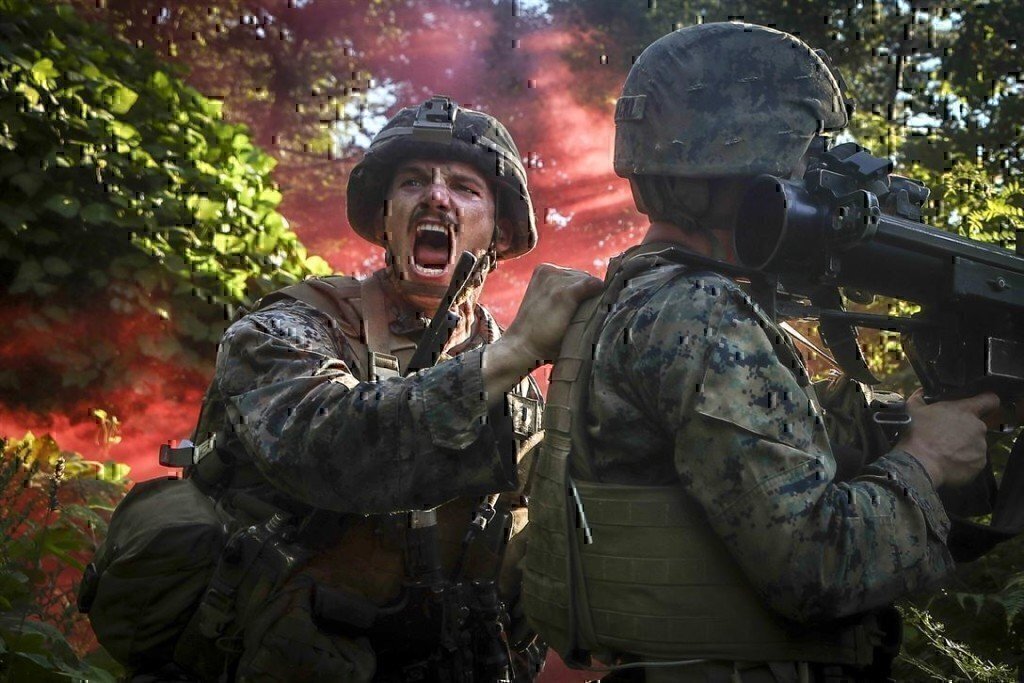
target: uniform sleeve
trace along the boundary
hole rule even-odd
[[[725,289],[699,292],[709,301],[696,318],[679,309],[688,305],[667,303],[643,348],[661,348],[664,355],[676,339],[674,358],[661,358],[662,365],[678,370],[662,373],[655,398],[674,431],[675,466],[681,481],[768,604],[783,616],[803,622],[835,618],[891,603],[897,597],[934,584],[954,567],[945,544],[949,523],[927,474],[917,460],[899,451],[889,452],[853,481],[834,483],[836,468],[817,403],[799,384],[793,370],[782,363],[775,344],[784,343],[776,329],[757,316],[740,291]]]
[[[431,507],[461,495],[482,495],[516,487],[515,452],[496,448],[497,439],[488,418],[481,369],[481,349],[471,351],[408,378],[392,378],[377,383],[359,382],[342,358],[336,335],[323,317],[303,304],[289,301],[275,304],[246,317],[229,328],[220,345],[215,378],[234,429],[257,468],[273,484],[287,494],[311,506],[341,512],[368,514]]]

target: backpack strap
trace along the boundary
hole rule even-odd
[[[359,307],[351,302],[360,298],[362,288],[359,280],[345,276],[332,276],[321,278],[311,278],[278,290],[263,297],[256,306],[256,311],[284,299],[295,299],[303,302],[327,316],[340,325],[346,333],[357,332],[353,328],[353,315],[358,315]]]
[[[293,299],[303,302],[328,317],[341,331],[351,349],[356,367],[352,368],[353,374],[360,379],[375,381],[401,375],[400,361],[394,353],[387,312],[388,302],[375,276],[360,280],[344,276],[333,276],[324,278],[312,278],[269,294],[260,301],[259,309],[283,299]],[[366,311],[381,311],[384,315],[368,315]]]
[[[391,336],[387,311],[387,300],[375,277],[371,277],[360,282],[362,309],[362,337],[364,345],[363,354],[365,366],[369,371],[366,376],[370,381],[377,381],[402,375],[398,357],[392,354]]]

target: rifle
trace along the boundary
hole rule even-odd
[[[406,370],[407,375],[434,365],[450,338],[452,332],[460,321],[460,316],[450,309],[462,295],[477,265],[477,259],[471,252],[465,251],[460,255],[449,284],[428,327],[419,340]]]
[[[439,545],[436,509],[409,511],[405,534],[406,574],[408,579],[397,598],[389,604],[378,607],[359,597],[325,589],[319,591],[314,609],[320,619],[342,629],[356,627],[359,635],[369,637],[374,644],[380,666],[375,679],[387,683],[401,683],[405,681],[435,680],[447,683],[471,683],[475,681],[512,681],[513,671],[505,636],[507,616],[493,580],[462,581],[461,571],[464,557],[459,559],[455,575],[450,578],[444,576]],[[406,375],[434,366],[460,320],[459,315],[451,310],[462,295],[478,265],[477,258],[468,251],[462,253],[430,324],[418,342],[406,369]],[[486,528],[494,515],[494,497],[487,499],[477,514],[477,520],[486,517],[482,524],[473,523],[462,548],[463,556],[478,532]]]
[[[1006,405],[1024,398],[1024,244],[1019,231],[1014,251],[961,237],[922,223],[922,207],[930,192],[921,182],[892,174],[892,161],[874,156],[856,143],[845,143],[828,150],[820,137],[812,148],[808,168],[801,181],[764,175],[755,179],[739,207],[734,245],[741,264],[774,280],[772,300],[780,317],[818,319],[822,338],[843,371],[865,384],[877,384],[856,341],[855,326],[895,331],[929,401],[957,398],[993,390]],[[990,465],[968,493],[940,492],[955,523],[949,544],[957,559],[972,559],[1024,529],[1024,441],[1017,438],[998,493]],[[850,300],[866,302],[877,294],[918,304],[921,311],[907,317],[846,311],[841,289]],[[992,526],[975,525],[962,517],[992,513]]]

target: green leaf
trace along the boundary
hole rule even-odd
[[[130,124],[122,121],[115,120],[110,122],[111,130],[112,134],[117,138],[128,142],[137,141],[140,137],[138,130]]]
[[[24,169],[25,165],[24,161],[21,156],[9,155],[5,155],[0,163],[0,177],[5,177],[12,176]]]
[[[93,80],[100,80],[102,76],[102,72],[100,70],[95,64],[86,61],[81,65],[80,72],[87,78]]]
[[[224,208],[224,203],[211,200],[205,197],[200,197],[195,202],[195,214],[196,218],[202,221],[210,221],[219,217]]]
[[[104,202],[93,202],[86,206],[81,212],[81,217],[85,222],[96,224],[112,222],[115,218],[114,212],[110,205]]]
[[[109,461],[104,463],[100,472],[96,477],[102,481],[118,483],[124,483],[127,481],[131,468],[126,464]]]
[[[36,62],[32,67],[31,72],[34,79],[37,83],[44,84],[48,80],[54,79],[60,74],[54,66],[52,59],[45,58]]]
[[[282,198],[281,192],[272,188],[266,188],[259,193],[258,198],[260,202],[268,204],[275,208],[280,202]]]
[[[315,255],[308,257],[305,261],[305,265],[313,274],[320,275],[329,275],[334,272],[329,263],[320,257]]]
[[[172,94],[173,90],[171,82],[167,75],[161,71],[155,71],[150,77],[149,81],[152,88],[160,95],[168,96]]]
[[[26,233],[23,237],[26,241],[42,246],[49,246],[57,243],[60,239],[59,235],[56,231],[45,228],[36,228]]]
[[[33,259],[29,259],[22,262],[20,266],[13,282],[10,287],[10,292],[14,294],[19,294],[27,291],[44,276],[44,272],[40,263]]]
[[[0,202],[0,223],[3,223],[11,232],[16,234],[22,232],[28,222],[36,216],[36,212],[26,205],[12,205],[4,202]],[[32,240],[39,244],[44,243],[34,238],[35,232],[34,230]]]
[[[214,249],[221,254],[242,253],[246,250],[246,244],[235,235],[220,233],[213,235],[212,244]]]
[[[106,95],[106,100],[111,111],[115,114],[122,115],[128,112],[137,101],[139,96],[136,92],[125,86],[117,83]]]
[[[271,211],[265,216],[263,223],[268,230],[283,231],[288,229],[288,223],[284,216],[275,211]]]
[[[50,275],[61,277],[65,277],[71,274],[73,271],[67,261],[61,258],[54,256],[48,256],[43,259],[42,264],[44,271]]]
[[[99,647],[98,649],[90,653],[83,659],[86,666],[90,667],[90,671],[87,679],[90,683],[116,683],[125,676],[125,672],[122,666],[103,648]]]
[[[43,203],[43,207],[65,218],[71,218],[77,215],[80,208],[80,202],[77,198],[61,195],[52,195]]]
[[[74,561],[79,562],[70,557],[70,553],[87,549],[90,543],[78,528],[70,525],[49,526],[40,536],[42,552],[59,558],[66,562]]]
[[[36,171],[25,171],[16,175],[10,179],[11,184],[21,189],[23,193],[29,197],[33,197],[42,185],[44,181],[44,175]]]
[[[10,569],[0,570],[0,595],[7,603],[9,610],[13,603],[22,601],[31,596],[31,592],[27,576],[23,573],[19,571]]]

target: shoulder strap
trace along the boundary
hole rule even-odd
[[[356,365],[352,370],[359,379],[380,379],[400,375],[398,359],[390,353],[390,337],[387,316],[364,314],[368,310],[387,311],[387,306],[383,293],[372,277],[360,280],[344,276],[334,276],[325,278],[312,278],[269,294],[261,299],[257,308],[261,308],[286,298],[298,300],[310,306],[326,316],[340,329],[351,349]]]
[[[360,282],[362,309],[362,335],[366,367],[370,369],[372,375],[368,379],[377,380],[401,376],[399,358],[391,353],[391,336],[387,313],[388,307],[386,298],[375,278],[371,277]]]
[[[587,315],[586,324],[567,335],[551,378],[554,382],[556,373],[571,385],[564,415],[572,441],[572,452],[568,461],[571,474],[586,480],[597,480],[593,470],[589,439],[585,429],[585,419],[572,420],[572,416],[583,416],[585,412],[594,357],[594,346],[607,317],[622,291],[634,277],[664,263],[687,264],[687,253],[670,243],[650,243],[637,246],[612,260],[605,278],[605,288],[600,296],[584,304],[577,313],[577,318]],[[549,395],[548,406],[552,402]]]
[[[586,430],[585,410],[594,357],[593,346],[615,301],[633,277],[656,266],[660,261],[677,262],[681,251],[672,245],[655,243],[638,246],[613,259],[609,266],[602,294],[583,303],[576,312],[565,335],[560,353],[551,374],[544,419],[547,437],[553,445],[568,442],[566,456],[561,464],[562,471],[555,474],[566,493],[564,499],[565,529],[583,529],[583,543],[588,542],[589,530],[573,477],[594,480],[589,440]],[[569,598],[569,646],[566,655],[572,664],[586,664],[591,656],[580,644],[596,642],[579,549],[576,539],[570,538],[567,549],[567,577]]]
[[[257,305],[259,309],[286,298],[299,300],[324,314],[344,327],[351,327],[351,318],[354,306],[350,301],[359,298],[361,293],[360,281],[344,276],[332,276],[323,278],[311,278],[268,294],[261,299]]]

